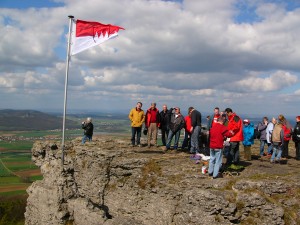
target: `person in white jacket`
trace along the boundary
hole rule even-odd
[[[271,122],[269,123],[268,124],[266,130],[266,137],[268,148],[267,157],[271,157],[272,155],[272,151],[273,147],[271,142],[272,142],[271,138],[274,127],[275,123],[276,125],[277,120],[273,117]]]

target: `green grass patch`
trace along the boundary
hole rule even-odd
[[[7,197],[11,196],[22,195],[27,194],[26,190],[15,190],[17,191],[2,192],[0,192],[0,196],[4,197],[3,196]]]
[[[6,149],[9,150],[31,150],[31,149],[33,145],[33,141],[27,141],[24,140],[20,141],[1,141],[1,147]]]
[[[30,179],[32,181],[42,180],[43,178],[43,176],[41,175],[37,175],[35,176],[31,176]]]
[[[28,154],[20,156],[14,157],[8,156],[1,158],[2,162],[6,163],[15,162],[31,162],[31,154],[28,153]],[[12,156],[16,156],[16,154],[12,154]]]
[[[20,180],[20,178],[16,176],[12,176],[8,177],[0,177],[0,186],[5,186],[9,184],[18,184],[22,183]]]
[[[19,171],[29,170],[38,169],[38,167],[33,164],[28,164],[12,165],[6,164],[7,168],[14,172]]]

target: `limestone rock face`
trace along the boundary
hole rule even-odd
[[[47,142],[35,142],[32,151],[32,159],[40,168],[43,175],[43,180],[34,182],[27,190],[29,195],[25,215],[27,225],[54,225],[63,224],[86,225],[97,225],[101,224],[110,225],[171,225],[194,224],[285,224],[288,216],[289,224],[297,224],[299,214],[299,203],[293,200],[296,194],[300,194],[299,175],[293,176],[288,165],[272,165],[281,166],[280,171],[284,168],[289,169],[289,182],[285,182],[284,177],[279,181],[272,174],[271,169],[266,171],[268,178],[257,179],[256,174],[261,168],[252,165],[246,168],[240,176],[233,176],[212,180],[206,175],[201,174],[201,166],[190,159],[190,155],[184,152],[171,151],[166,153],[161,148],[131,147],[129,140],[100,137],[81,146],[79,139],[66,143],[63,165],[61,160],[62,152],[57,146],[61,143]]]

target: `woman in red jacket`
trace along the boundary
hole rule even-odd
[[[211,175],[215,180],[218,176],[219,170],[221,166],[222,162],[223,150],[223,146],[224,140],[226,137],[230,137],[232,134],[228,129],[227,127],[223,125],[223,117],[219,117],[210,130],[210,159],[208,172],[210,177]]]

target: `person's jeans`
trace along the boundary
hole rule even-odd
[[[176,132],[174,134],[172,130],[169,130],[168,139],[166,144],[166,148],[169,149],[170,149],[172,139],[175,134],[174,147],[174,149],[177,149],[178,148],[178,144],[180,136],[180,134],[181,130],[179,130]]]
[[[166,141],[168,137],[169,129],[166,129],[162,128],[161,130],[161,134],[162,142],[163,146],[166,146]]]
[[[86,141],[87,140],[92,141],[92,136],[88,135],[83,135],[82,142],[83,145]]]
[[[191,147],[190,152],[193,153],[199,153],[199,135],[201,131],[201,127],[200,126],[196,126],[196,128],[195,126],[191,135]]]
[[[190,148],[190,141],[189,134],[186,130],[185,132],[184,139],[182,143],[182,147],[180,148],[185,149],[187,146],[189,150]]]
[[[268,150],[268,155],[271,155],[273,150],[273,146],[272,143],[267,143],[268,144],[268,148],[267,152]]]
[[[214,177],[217,177],[222,164],[222,155],[223,157],[222,149],[210,149],[210,159],[208,173]]]
[[[139,145],[140,143],[141,133],[141,129],[143,128],[139,127],[132,127],[132,134],[131,139],[132,145],[135,145],[135,136],[137,136],[137,139],[136,144]]]
[[[276,157],[276,160],[280,160],[282,152],[282,148],[280,144],[279,146],[279,143],[273,143],[273,153],[271,158],[271,162],[273,162]]]
[[[239,163],[239,142],[230,142],[230,147],[227,159],[227,164],[230,165],[232,163],[236,164]]]
[[[260,140],[260,156],[263,156],[264,152],[264,146],[267,145],[267,141],[265,140]]]
[[[230,146],[224,146],[223,154],[225,158],[228,158],[229,153],[230,149]]]

